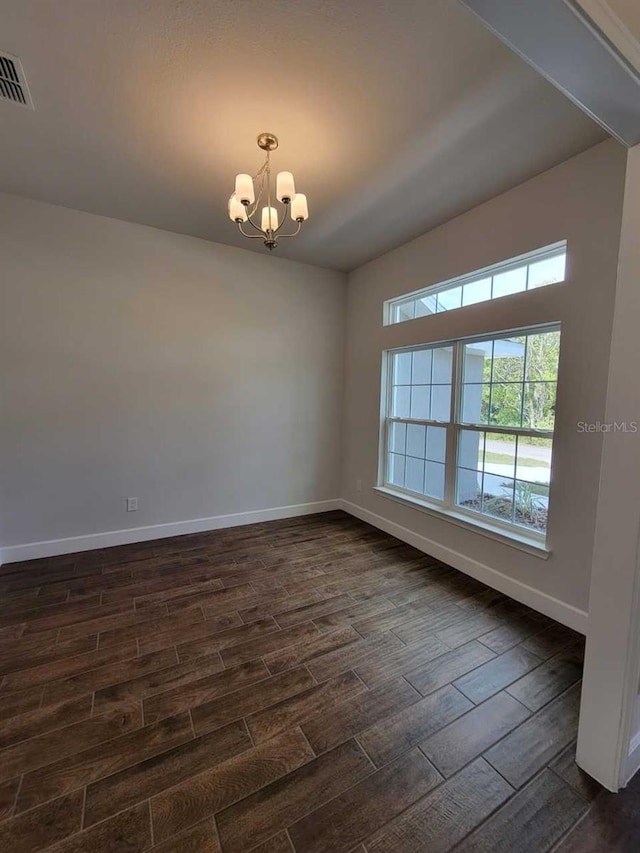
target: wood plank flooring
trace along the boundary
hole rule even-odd
[[[618,801],[578,770],[573,759],[582,662],[582,639],[567,629],[342,512],[337,512],[4,566],[0,568],[0,850],[10,853],[139,853],[418,853],[422,851],[530,851],[637,850],[640,832],[633,787]]]

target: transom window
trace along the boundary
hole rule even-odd
[[[387,352],[387,374],[383,485],[402,495],[418,497],[445,511],[451,509],[467,518],[544,539],[547,527],[560,334],[558,326],[522,331]]]
[[[563,241],[464,276],[431,286],[385,303],[385,324],[395,324],[421,317],[457,309],[478,303],[564,281],[566,268],[567,242]]]

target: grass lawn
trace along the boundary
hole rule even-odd
[[[513,464],[514,460],[513,456],[487,451],[485,454],[485,463],[506,464],[508,465]],[[546,467],[544,461],[528,458],[524,458],[520,457],[518,460],[518,466],[529,467]]]

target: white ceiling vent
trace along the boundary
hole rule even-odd
[[[30,109],[34,109],[32,101],[21,64],[19,58],[0,51],[0,98],[6,99]]]

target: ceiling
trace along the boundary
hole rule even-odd
[[[263,252],[262,243],[238,237],[225,209],[236,172],[255,172],[262,159],[254,140],[259,131],[273,131],[281,138],[272,166],[294,172],[298,189],[308,195],[311,217],[301,236],[278,247],[280,256],[348,271],[605,138],[603,131],[496,39],[454,0],[112,0],[105,2],[34,0],[0,0],[0,49],[20,57],[36,108],[33,112],[0,99],[0,190]]]
[[[636,39],[640,39],[640,9],[637,0],[608,0],[608,4],[613,12]],[[584,6],[584,0],[580,3]]]

